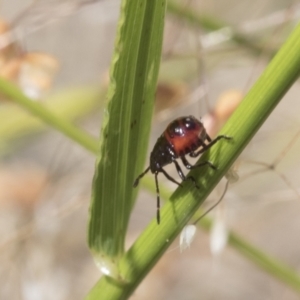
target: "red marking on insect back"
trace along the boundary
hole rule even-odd
[[[198,148],[202,145],[206,138],[206,132],[201,122],[192,116],[187,117],[182,117],[175,120],[171,123],[169,125],[165,131],[164,135],[167,140],[173,147],[175,153],[177,157],[190,153]]]

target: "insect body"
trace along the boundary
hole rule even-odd
[[[213,140],[209,137],[202,123],[193,116],[187,116],[178,118],[171,122],[163,133],[158,139],[150,156],[150,164],[148,168],[136,178],[133,185],[135,188],[138,184],[140,179],[150,170],[155,175],[155,179],[157,196],[157,223],[160,224],[160,196],[157,176],[160,172],[164,174],[167,179],[180,186],[182,185],[169,175],[163,168],[165,166],[173,162],[180,177],[184,181],[190,179],[198,190],[199,188],[195,180],[191,175],[186,177],[176,159],[180,158],[187,169],[191,169],[206,165],[207,165],[213,169],[217,169],[211,162],[207,161],[192,165],[189,163],[185,156],[188,154],[192,157],[197,157],[208,149],[221,139],[230,139],[230,137],[222,135],[219,136]]]

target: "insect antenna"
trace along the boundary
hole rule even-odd
[[[139,180],[150,170],[150,165],[147,169],[136,178],[133,184],[133,187],[135,187],[139,184]]]

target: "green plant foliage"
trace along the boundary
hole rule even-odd
[[[140,173],[144,164],[147,148],[157,80],[161,54],[165,9],[165,0],[148,1],[140,0],[124,0],[122,4],[121,13],[110,73],[110,83],[108,93],[108,100],[104,115],[104,120],[101,135],[101,145],[100,154],[97,160],[91,201],[88,243],[98,265],[111,276],[118,277],[118,272],[115,267],[117,259],[123,254],[125,236],[130,214],[137,191],[133,187],[134,178]]]
[[[232,142],[223,141],[214,146],[211,150],[201,157],[200,161],[210,160],[220,168],[216,172],[203,168],[199,170],[192,171],[193,176],[197,178],[197,183],[202,187],[200,191],[193,189],[191,183],[187,183],[181,188],[177,189],[163,208],[161,212],[162,222],[160,226],[153,220],[123,257],[120,262],[120,271],[125,284],[121,285],[111,281],[106,277],[102,278],[90,293],[87,299],[127,299],[148,272],[162,255],[184,226],[229,168],[284,95],[298,77],[300,70],[300,24],[297,27],[247,95],[242,103],[224,127],[221,133],[233,136]]]
[[[251,90],[241,105],[223,129],[222,133],[232,136],[233,142],[223,141],[214,146],[201,160],[210,159],[220,168],[216,171],[204,169],[192,171],[202,189],[197,191],[188,183],[176,190],[162,210],[162,223],[158,227],[154,218],[127,253],[123,253],[126,228],[136,192],[132,187],[133,179],[141,172],[144,162],[149,132],[155,87],[160,57],[165,5],[164,1],[123,0],[123,3],[115,52],[111,72],[111,82],[108,97],[108,107],[105,111],[106,116],[102,134],[102,142],[100,156],[97,161],[91,210],[89,244],[94,254],[103,254],[112,265],[111,269],[116,268],[116,280],[104,275],[89,294],[87,299],[127,299],[168,247],[183,227],[231,165],[266,119],[289,88],[298,77],[300,70],[300,26],[297,27],[291,36]],[[45,106],[32,101],[10,82],[0,79],[0,92],[26,109],[31,113],[94,153],[99,152],[96,140],[63,118],[74,118],[70,108],[66,108],[62,118],[57,116],[58,112],[52,113],[51,104]],[[234,234],[230,234],[229,243],[245,256],[277,278],[299,291],[300,289],[299,277],[295,271],[254,247]],[[4,128],[0,129],[0,135],[8,133],[11,123],[7,122]],[[28,119],[24,119],[14,127],[21,132],[21,127]],[[203,218],[202,227],[209,228],[209,221]],[[161,186],[161,195],[167,192]],[[149,181],[145,177],[144,184]],[[153,177],[150,183],[153,187]],[[2,112],[3,119],[6,114]]]

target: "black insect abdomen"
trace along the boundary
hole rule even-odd
[[[174,158],[176,158],[172,145],[168,142],[164,135],[161,135],[157,141],[150,156],[150,168],[152,173],[158,171],[164,166],[171,163],[172,162]]]

